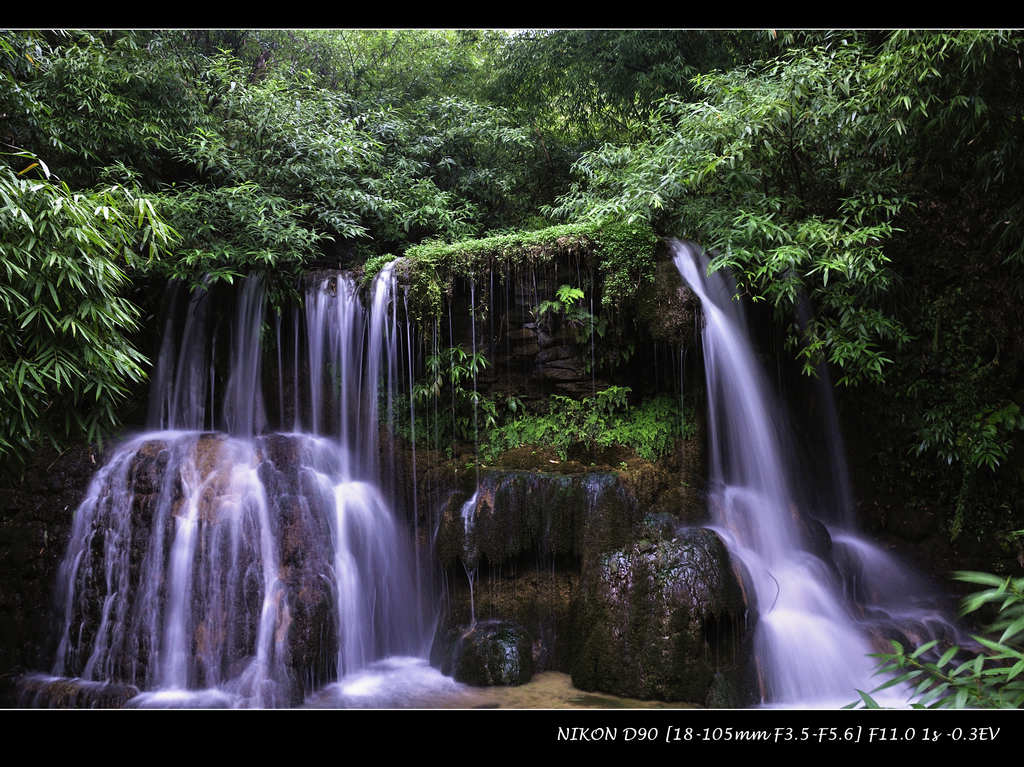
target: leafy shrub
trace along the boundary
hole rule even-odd
[[[80,433],[95,443],[120,423],[118,410],[133,386],[144,380],[146,359],[130,340],[138,325],[141,311],[121,294],[128,286],[127,268],[153,259],[174,234],[155,213],[152,203],[133,189],[118,185],[77,193],[51,179],[44,161],[26,153],[11,157],[25,167],[19,172],[0,164],[0,306],[0,457],[20,456],[45,439],[56,446]],[[46,178],[32,178],[40,170]]]
[[[693,437],[695,429],[692,418],[683,419],[678,401],[667,396],[653,398],[636,407],[629,407],[628,396],[631,390],[627,387],[612,386],[582,400],[556,395],[552,396],[547,414],[526,415],[491,430],[484,457],[490,461],[506,450],[527,445],[552,446],[562,460],[566,460],[571,449],[580,446],[586,449],[604,448],[620,445],[632,448],[642,459],[655,460],[669,453],[677,437]]]
[[[416,413],[418,441],[425,442],[432,440],[439,445],[441,441],[449,443],[453,441],[476,442],[481,433],[496,428],[505,417],[504,413],[514,414],[522,411],[522,403],[516,396],[508,396],[499,402],[479,392],[474,385],[477,375],[491,364],[481,352],[472,353],[457,346],[426,356],[424,378],[413,386],[413,401],[421,406]],[[397,427],[404,436],[409,437],[407,418],[404,411]],[[432,402],[437,405],[438,415],[433,423],[428,422],[429,406]]]
[[[939,643],[934,639],[909,652],[898,642],[892,641],[893,652],[874,654],[881,661],[877,675],[893,675],[888,681],[868,693],[859,690],[862,705],[869,708],[880,707],[871,695],[898,685],[913,686],[911,706],[915,708],[1021,708],[1024,704],[1024,655],[1019,648],[1018,638],[1024,631],[1024,578],[1003,577],[986,573],[963,571],[954,574],[958,580],[989,587],[964,598],[962,614],[974,612],[987,605],[996,605],[997,618],[987,629],[988,636],[971,635],[973,639],[985,649],[964,660],[964,651],[958,646],[950,646],[934,661],[926,660]]]

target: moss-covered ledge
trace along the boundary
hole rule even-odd
[[[409,288],[409,312],[421,323],[440,317],[444,307],[444,296],[452,297],[456,279],[472,280],[487,274],[508,275],[515,271],[540,267],[560,260],[573,261],[589,270],[593,268],[602,287],[602,306],[610,308],[618,308],[654,279],[656,254],[659,238],[647,223],[629,223],[607,220],[560,225],[537,230],[509,233],[452,243],[428,242],[408,248],[396,267],[397,278]],[[377,258],[364,265],[364,285],[382,268],[387,258]]]

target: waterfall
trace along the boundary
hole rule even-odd
[[[415,543],[395,513],[381,473],[378,402],[385,400],[389,419],[400,367],[393,264],[375,278],[369,310],[363,307],[355,281],[348,275],[336,274],[308,283],[305,300],[303,345],[308,376],[298,370],[300,333],[296,324],[294,418],[284,432],[284,405],[279,404],[278,432],[269,432],[262,391],[264,281],[254,274],[240,285],[230,317],[226,365],[216,359],[219,301],[205,285],[186,298],[180,285],[170,292],[168,316],[153,381],[148,430],[123,442],[95,476],[75,516],[71,539],[59,573],[61,633],[52,673],[96,683],[128,683],[141,690],[129,706],[286,706],[340,685],[339,699],[351,693],[344,680],[365,678],[375,664],[385,663],[388,675],[407,668],[422,687],[429,639]],[[274,330],[278,381],[283,381],[280,319]]]
[[[762,701],[770,705],[839,706],[857,699],[856,690],[871,690],[879,684],[869,653],[887,649],[887,643],[874,641],[904,630],[917,637],[956,633],[939,609],[927,604],[931,596],[926,586],[900,564],[849,529],[829,529],[810,514],[809,493],[801,486],[785,412],[771,390],[748,337],[743,305],[734,299],[735,287],[725,269],[708,274],[709,258],[694,245],[673,241],[674,261],[681,275],[701,300],[704,317],[702,339],[707,389],[709,445],[709,501],[716,530],[748,571],[759,616],[754,639]],[[845,506],[846,474],[840,444],[829,451],[841,486],[832,496]],[[906,704],[908,691],[894,688],[886,699],[895,705]],[[846,519],[845,507],[825,517]],[[839,431],[834,429],[831,444],[835,446]]]
[[[433,481],[432,472],[417,471],[415,445],[408,477],[399,477],[399,462],[385,433],[406,417],[416,438],[415,347],[408,295],[399,293],[392,262],[363,291],[348,273],[317,274],[305,283],[303,304],[265,321],[267,285],[259,275],[248,277],[230,295],[224,286],[172,287],[152,387],[147,430],[124,440],[95,475],[75,517],[58,584],[59,634],[52,674],[80,678],[85,685],[134,687],[132,706],[413,706],[430,700],[431,689],[450,694],[454,682],[428,666],[426,657],[437,620],[425,548],[437,537],[441,518],[426,513],[423,527],[414,494],[407,525],[398,491]],[[869,653],[886,649],[889,637],[911,644],[938,637],[961,641],[925,582],[855,531],[837,421],[830,410],[822,419],[831,491],[807,482],[787,417],[756,357],[733,283],[724,270],[708,275],[708,258],[690,244],[674,243],[675,263],[703,304],[709,447],[709,502],[715,528],[746,575],[761,698],[766,705],[839,706],[878,685]],[[477,491],[457,512],[462,528],[471,625],[481,598],[475,516],[482,481],[476,460]],[[537,303],[537,275],[532,269],[505,280],[508,310]],[[468,332],[474,363],[478,346],[475,280],[469,280]],[[455,347],[454,313],[465,311],[448,298],[448,342]],[[435,400],[433,417],[435,433],[449,404]],[[277,382],[278,394],[264,401],[263,379]],[[905,703],[907,691],[895,687],[885,702]],[[431,341],[436,355],[445,330],[438,321]],[[479,381],[473,366],[474,442]],[[686,360],[680,352],[680,397]],[[588,505],[595,505],[596,491],[588,484]],[[500,566],[480,571],[499,578]]]
[[[232,339],[230,363],[230,374],[227,382],[223,405],[225,428],[229,433],[244,436],[250,436],[263,430],[266,421],[264,409],[261,382],[261,365],[262,357],[261,336],[265,296],[262,279],[258,274],[245,279],[238,301],[236,319],[232,326]]]

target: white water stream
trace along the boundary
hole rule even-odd
[[[768,384],[749,338],[742,303],[735,298],[735,287],[725,269],[708,274],[709,258],[694,245],[673,241],[674,261],[681,275],[701,300],[704,319],[702,338],[708,399],[709,449],[709,499],[715,528],[749,573],[759,614],[754,641],[762,699],[765,704],[807,707],[837,707],[857,700],[856,690],[870,691],[884,681],[874,676],[875,662],[867,654],[889,648],[878,640],[887,629],[905,622],[946,632],[955,631],[937,609],[921,605],[929,596],[926,587],[895,560],[852,531],[830,530],[834,544],[844,555],[838,568],[815,540],[815,520],[809,519],[805,493],[797,483],[801,467],[792,465],[794,451],[789,448],[786,415]],[[906,690],[891,688],[884,701],[892,705],[907,704]],[[858,580],[863,603],[847,600],[845,583]],[[844,517],[845,508],[828,518]]]
[[[120,681],[142,689],[132,706],[280,706],[301,704],[303,695],[318,705],[381,705],[451,693],[454,683],[425,666],[434,618],[428,611],[417,545],[393,510],[394,462],[389,450],[382,462],[380,416],[393,426],[396,395],[409,396],[409,418],[414,429],[412,326],[407,322],[403,362],[392,265],[376,277],[367,310],[351,277],[335,274],[308,286],[304,312],[294,312],[294,343],[285,356],[279,317],[271,332],[277,340],[278,432],[270,434],[261,383],[264,287],[258,276],[248,279],[239,292],[228,342],[228,371],[219,371],[211,292],[175,297],[183,313],[170,312],[154,378],[149,430],[122,443],[95,477],[78,511],[59,577],[62,629],[53,674],[95,682]],[[726,272],[707,275],[708,259],[692,245],[675,243],[675,264],[702,301],[709,419],[710,500],[716,529],[748,573],[758,613],[755,639],[759,681],[765,705],[842,706],[877,685],[869,653],[883,647],[887,630],[923,639],[954,631],[928,598],[927,588],[901,564],[850,529],[831,528],[832,554],[822,552],[789,445],[787,420],[754,355],[741,305]],[[475,282],[470,283],[471,350],[476,353]],[[836,473],[846,477],[837,433],[830,442]],[[475,495],[461,511],[469,542]],[[467,576],[474,587],[476,552],[466,551]],[[851,526],[846,508],[823,518]],[[836,497],[849,495],[845,478]],[[291,380],[282,367],[291,359]],[[890,702],[904,703],[897,689]]]
[[[432,625],[424,615],[413,544],[381,489],[378,402],[383,395],[390,414],[398,368],[393,279],[390,264],[374,281],[370,311],[363,309],[353,279],[341,274],[316,282],[307,290],[304,343],[308,370],[294,369],[295,401],[305,403],[308,427],[288,433],[262,434],[267,423],[262,393],[261,349],[264,297],[262,281],[253,276],[241,287],[231,328],[226,385],[217,388],[210,295],[202,290],[187,300],[184,319],[171,312],[154,379],[150,430],[124,442],[96,475],[76,515],[72,538],[58,578],[64,622],[53,674],[95,682],[120,681],[142,689],[130,706],[283,706],[302,702],[295,697],[317,690],[321,700],[338,683],[389,656],[426,658]],[[333,658],[313,659],[326,678],[297,679],[295,653],[323,652],[320,647],[335,647]],[[297,404],[293,423],[302,422]]]

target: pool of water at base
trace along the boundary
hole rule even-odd
[[[314,693],[306,700],[305,708],[431,708],[463,709],[486,708],[519,709],[552,709],[685,708],[699,708],[692,703],[636,700],[598,692],[586,692],[573,687],[569,674],[551,671],[536,673],[528,684],[511,687],[475,687],[459,683],[441,673],[421,658],[393,657],[381,660]]]

